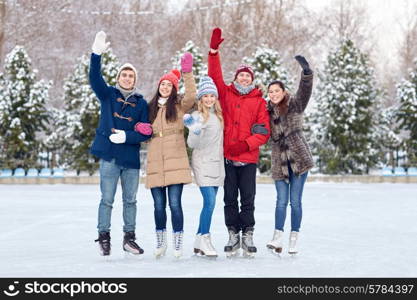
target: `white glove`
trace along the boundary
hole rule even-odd
[[[106,33],[103,31],[101,31],[96,34],[94,42],[92,46],[92,50],[94,54],[100,55],[106,51],[109,47],[110,46],[110,42],[107,42],[106,44]]]
[[[115,133],[111,134],[109,137],[110,141],[116,144],[126,143],[126,135],[125,131],[121,130],[115,129]]]

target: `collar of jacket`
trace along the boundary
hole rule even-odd
[[[124,98],[125,98],[125,101],[135,103],[137,103],[139,98],[140,99],[144,97],[139,93],[137,88],[135,87],[131,94],[128,95],[126,99],[124,95],[122,92],[119,88],[118,83],[115,88],[116,88],[120,95]],[[136,97],[133,97],[134,96]]]
[[[239,91],[236,88],[233,83],[230,85],[232,92],[238,96],[247,97],[262,97],[263,95],[258,86],[255,86],[255,87],[252,91],[245,95],[241,95]]]

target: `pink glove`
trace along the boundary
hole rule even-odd
[[[193,57],[191,53],[187,52],[186,53],[185,52],[181,58],[181,71],[185,73],[191,72],[192,71],[193,61]]]
[[[151,124],[147,123],[143,123],[139,122],[135,124],[134,130],[139,133],[145,135],[151,135],[153,131],[152,132],[152,128]]]

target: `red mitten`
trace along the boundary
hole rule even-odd
[[[247,152],[249,151],[249,147],[247,143],[244,141],[240,141],[230,146],[229,150],[231,155],[236,156],[237,156],[245,152]]]
[[[144,135],[151,135],[152,133],[152,128],[151,124],[147,123],[138,122],[137,124],[136,122],[134,129],[135,131]]]
[[[216,50],[218,49],[220,44],[222,43],[224,39],[221,37],[222,33],[221,29],[217,27],[218,28],[213,29],[210,44],[210,48]]]

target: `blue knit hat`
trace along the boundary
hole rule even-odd
[[[218,92],[216,86],[213,81],[209,76],[205,76],[201,77],[199,82],[198,87],[197,99],[200,100],[202,96],[208,94],[212,94],[218,97]]]

